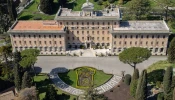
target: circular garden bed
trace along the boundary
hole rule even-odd
[[[109,80],[113,75],[111,74],[107,74],[102,71],[103,70],[98,70],[94,68],[86,66],[82,66],[84,67],[79,67],[75,69],[71,70],[67,71],[69,72],[63,73],[58,73],[58,75],[62,81],[63,81],[67,84],[73,87],[83,89],[83,88],[87,88],[93,85],[95,87],[97,87],[103,84]]]

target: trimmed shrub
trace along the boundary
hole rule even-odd
[[[104,1],[100,0],[96,3],[98,3],[98,5],[102,5],[104,3],[102,2]]]
[[[110,4],[111,3],[114,3],[114,0],[108,0]]]
[[[130,85],[131,79],[131,75],[130,74],[126,74],[125,77],[124,82],[126,85]]]

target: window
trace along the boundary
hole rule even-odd
[[[82,31],[82,34],[84,34],[84,31]]]
[[[77,37],[77,40],[79,40],[79,37]]]
[[[34,34],[34,39],[36,37]]]
[[[87,25],[89,25],[89,22],[87,22]]]
[[[68,21],[66,24],[68,25]]]
[[[84,37],[82,37],[82,40],[84,40]]]
[[[72,24],[73,26],[73,21]]]
[[[121,44],[121,41],[118,43]]]
[[[154,35],[152,35],[152,38],[154,38]]]
[[[15,35],[12,36],[15,38]]]
[[[25,35],[22,36],[25,38]]]
[[[136,35],[136,38],[138,38],[138,35]]]
[[[163,38],[165,38],[165,35],[163,35]]]
[[[82,24],[83,25],[84,25],[83,21]]]
[[[158,48],[155,48],[155,52],[158,52]]]
[[[19,41],[20,46],[21,45],[21,41]]]
[[[29,37],[30,39],[30,34]]]
[[[66,38],[69,40],[69,37]]]
[[[79,25],[78,21],[77,24],[78,25]]]
[[[157,38],[161,37],[159,36],[158,34]]]
[[[102,31],[102,34],[104,34],[104,31]]]
[[[49,35],[49,38],[51,38],[51,35]]]
[[[141,35],[141,38],[143,38],[143,35]]]
[[[151,45],[153,45],[153,42],[151,42]]]
[[[113,24],[116,25],[116,22]]]
[[[43,42],[46,44],[46,41]]]
[[[127,35],[125,35],[125,38],[127,38]]]
[[[158,42],[155,43],[158,45]]]
[[[61,44],[62,44],[61,40],[60,43]]]
[[[140,45],[142,45],[142,41],[140,41]]]
[[[61,38],[61,35],[59,35],[59,38]]]
[[[60,25],[62,25],[62,22],[60,22]]]
[[[97,37],[97,40],[99,40],[99,37]]]
[[[135,45],[137,45],[137,41],[136,40]]]
[[[26,41],[24,41],[25,46],[26,45]]]
[[[31,45],[31,41],[29,41],[30,46]]]
[[[114,37],[116,38],[118,36],[115,35]]]
[[[109,37],[107,37],[107,40],[109,40]]]
[[[130,46],[132,44],[131,40],[130,42]]]
[[[94,22],[92,22],[92,25],[94,25]]]
[[[103,24],[104,26],[104,21]]]
[[[147,38],[149,38],[149,35],[147,35]]]
[[[110,25],[110,22],[108,22],[108,25]]]
[[[39,39],[41,37],[39,34]]]
[[[56,38],[56,35],[54,35],[54,38]]]
[[[120,38],[122,38],[122,35],[120,35]]]
[[[164,45],[164,42],[162,42],[162,45]]]
[[[104,37],[102,37],[102,40],[104,40]]]
[[[49,41],[50,43],[51,45],[51,41]]]
[[[97,24],[99,25],[99,21]]]
[[[124,44],[126,45],[127,43],[125,40]]]
[[[20,35],[17,36],[20,38]]]
[[[114,44],[116,44],[116,41],[114,41]]]
[[[94,31],[92,31],[93,36],[94,35]]]
[[[41,41],[39,41],[40,46],[41,45]]]
[[[46,38],[45,34],[44,37],[45,38]]]
[[[147,40],[146,42],[146,46],[148,44]]]
[[[74,37],[72,37],[72,40],[74,40]]]
[[[36,45],[36,41],[34,41],[35,46]]]
[[[89,34],[89,31],[87,31],[87,34]]]
[[[97,34],[99,34],[99,31],[97,31]]]
[[[132,36],[131,34],[130,38],[134,37]]]
[[[55,40],[54,42],[55,46],[57,43]]]

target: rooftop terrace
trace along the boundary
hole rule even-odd
[[[168,27],[164,21],[121,21],[120,23],[120,27],[112,29],[114,30],[112,31],[125,32],[133,32],[131,31],[136,32],[142,32],[140,31],[145,32],[155,32],[153,33],[157,32],[161,32],[159,33],[164,32],[169,32],[169,28]]]

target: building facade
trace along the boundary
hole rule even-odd
[[[9,31],[11,38],[12,42],[13,50],[23,50],[29,48],[36,48],[40,50],[42,54],[55,54],[64,53],[66,50],[74,48],[75,49],[84,48],[88,49],[97,48],[110,49],[111,53],[117,55],[125,49],[132,47],[141,47],[148,48],[152,53],[152,55],[166,55],[169,33],[169,29],[165,22],[161,20],[159,21],[122,21],[122,19],[119,8],[111,6],[112,8],[99,11],[94,11],[94,5],[88,1],[82,5],[82,11],[73,11],[67,8],[60,8],[55,16],[55,20],[49,21],[18,21],[13,25]]]

